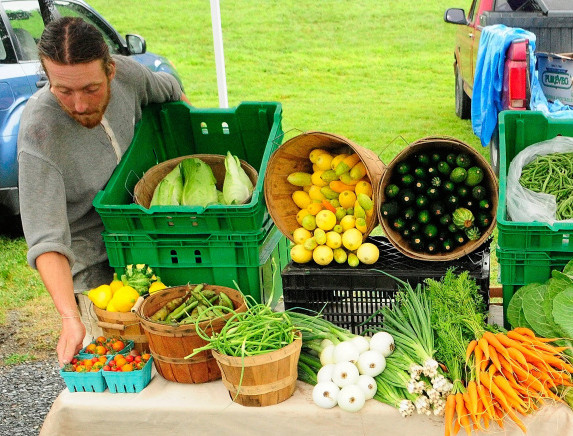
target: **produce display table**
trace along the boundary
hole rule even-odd
[[[347,413],[336,407],[328,410],[316,408],[311,399],[312,386],[298,381],[294,396],[281,404],[265,407],[244,407],[232,402],[221,380],[202,384],[181,384],[170,382],[155,374],[149,385],[139,393],[133,394],[91,393],[71,393],[66,389],[57,398],[45,420],[40,436],[64,435],[68,436],[92,434],[95,423],[103,424],[115,434],[130,434],[134,431],[156,436],[179,434],[214,434],[240,436],[266,435],[311,436],[326,435],[362,435],[407,436],[412,435],[439,436],[444,434],[442,418],[415,415],[403,419],[396,409],[370,399],[359,413]],[[530,435],[573,435],[573,412],[562,404],[545,406],[532,415],[523,419]],[[505,432],[494,425],[488,434],[522,435],[521,431],[508,420]],[[458,434],[465,434],[462,429]]]

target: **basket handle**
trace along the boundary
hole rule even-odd
[[[384,146],[378,154],[378,158],[379,157],[381,161],[381,154],[396,141],[399,139],[400,139],[407,145],[405,146],[409,146],[411,144],[401,135],[399,135],[397,136],[385,146]]]
[[[102,321],[98,321],[97,324],[99,327],[123,331],[125,330],[125,325],[112,323]]]
[[[281,134],[276,136],[273,140],[273,145],[275,145],[278,149],[282,143],[282,138],[286,135],[294,131],[297,132],[299,133],[297,134],[301,134],[305,133],[304,131],[297,128],[292,128]],[[280,138],[280,142],[279,140]]]
[[[128,187],[128,180],[129,180],[131,175],[133,174],[137,179],[138,182],[140,179],[140,178],[131,168],[124,182],[124,186],[125,190],[129,193],[131,198],[135,201],[135,195],[133,191],[132,193]],[[132,185],[135,186],[135,185],[136,184]]]
[[[140,307],[143,303],[144,301],[144,297],[140,296],[136,301],[134,305],[131,310],[131,312],[137,312]]]

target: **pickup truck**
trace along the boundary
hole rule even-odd
[[[471,101],[480,36],[483,28],[488,25],[501,24],[530,31],[536,35],[536,52],[563,53],[573,53],[573,1],[569,0],[473,0],[467,15],[464,9],[456,8],[447,9],[444,16],[446,22],[458,25],[454,53],[455,97],[455,114],[462,119],[471,119]],[[528,110],[530,94],[529,53],[528,40],[516,40],[510,45],[505,54],[504,80],[502,99],[504,110]],[[489,145],[492,169],[499,173],[499,138],[496,130]]]
[[[0,0],[0,109],[0,223],[13,221],[11,216],[19,214],[18,187],[17,138],[20,117],[25,104],[31,95],[47,83],[47,79],[41,70],[36,44],[40,37],[45,23],[56,16],[80,16],[98,28],[103,35],[111,53],[130,56],[153,71],[163,71],[171,74],[182,84],[174,67],[166,58],[146,51],[146,42],[140,35],[129,34],[124,38],[94,9],[82,0]]]

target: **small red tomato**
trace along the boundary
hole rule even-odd
[[[98,357],[94,357],[91,359],[92,363],[94,363],[99,362],[99,358]]]
[[[130,363],[134,361],[134,356],[130,355],[126,356],[126,360],[129,364]]]
[[[78,359],[74,357],[71,362],[71,364],[75,365],[78,361]]]
[[[108,365],[112,367],[116,367],[116,364],[117,366],[115,359],[114,361],[113,359],[109,361]]]
[[[103,368],[104,371],[110,371],[111,369],[112,368],[108,365],[105,365]]]
[[[142,362],[142,360],[141,356],[137,355],[139,356],[137,356],[134,358],[134,362],[138,363]]]

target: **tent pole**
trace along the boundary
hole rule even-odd
[[[216,67],[218,89],[219,105],[222,108],[228,108],[227,90],[226,81],[225,65],[222,34],[221,19],[219,0],[210,0],[213,36]]]

